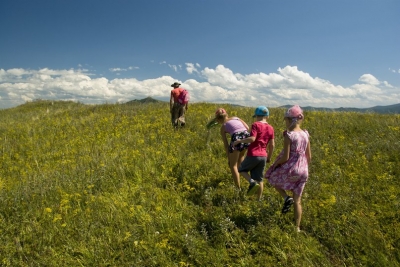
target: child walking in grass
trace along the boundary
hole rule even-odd
[[[253,116],[256,120],[251,127],[250,137],[236,141],[232,144],[236,145],[240,143],[249,144],[247,154],[244,160],[241,164],[238,171],[250,184],[246,195],[251,195],[257,192],[257,196],[258,200],[261,200],[264,186],[263,185],[263,179],[264,169],[268,161],[269,164],[274,148],[274,130],[272,126],[268,124],[267,120],[269,116],[269,110],[264,106],[260,106],[256,108]]]
[[[240,189],[240,175],[238,171],[238,167],[244,159],[244,156],[249,144],[245,144],[241,143],[236,145],[232,145],[234,141],[244,139],[250,135],[248,131],[249,129],[248,125],[244,121],[237,117],[229,117],[226,111],[222,108],[218,108],[215,114],[215,120],[221,125],[220,132],[221,136],[228,159],[229,166],[231,171],[233,180],[236,187]],[[231,140],[229,144],[226,136],[227,132],[230,136]]]
[[[296,105],[287,110],[284,116],[287,130],[283,132],[284,140],[284,145],[283,149],[272,166],[267,171],[265,175],[269,182],[279,193],[283,197],[284,201],[282,209],[283,214],[287,213],[290,209],[291,205],[294,204],[294,210],[296,230],[300,232],[300,225],[302,213],[301,198],[305,185],[308,179],[308,166],[311,160],[311,151],[308,132],[299,128],[304,118],[303,112],[300,107]],[[286,190],[292,191],[293,197],[287,195]]]

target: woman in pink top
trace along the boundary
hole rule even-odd
[[[238,171],[238,167],[244,159],[244,156],[249,144],[240,143],[240,144],[234,146],[233,143],[234,141],[239,140],[246,138],[250,136],[249,127],[244,121],[237,117],[229,117],[227,113],[223,108],[219,108],[215,113],[215,120],[221,125],[220,132],[228,159],[229,166],[231,171],[233,180],[236,187],[240,189],[240,175]],[[229,144],[226,136],[227,132],[231,137],[231,140]]]

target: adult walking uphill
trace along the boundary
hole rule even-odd
[[[170,99],[170,105],[171,121],[172,125],[176,128],[179,126],[183,127],[186,124],[185,119],[185,112],[188,109],[189,95],[188,91],[185,89],[180,87],[181,83],[176,82],[171,85],[174,89],[171,90]]]

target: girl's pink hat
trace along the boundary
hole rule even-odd
[[[304,117],[302,109],[297,105],[295,105],[287,110],[284,116],[286,118],[290,118],[303,119]]]

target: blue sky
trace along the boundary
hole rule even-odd
[[[108,0],[0,0],[0,108],[8,108],[36,99],[76,100],[85,103],[109,103],[124,102],[149,96],[162,100],[169,100],[170,84],[177,80],[190,92],[192,102],[206,102],[231,103],[252,106],[264,105],[274,107],[289,104],[319,107],[367,107],[400,103],[400,1],[396,0],[178,0]]]

